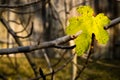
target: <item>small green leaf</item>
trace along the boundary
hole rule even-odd
[[[107,43],[107,42],[109,39],[108,32],[104,30],[104,26],[108,24],[109,24],[110,21],[109,18],[102,13],[99,14],[95,17],[93,16],[94,12],[89,6],[81,6],[83,7],[78,7],[77,10],[79,14],[80,12],[80,16],[70,18],[69,22],[71,23],[67,26],[66,31],[66,33],[70,35],[74,35],[75,34],[81,30],[82,30],[82,34],[75,39],[76,48],[74,49],[76,49],[76,53],[79,55],[82,55],[87,49],[88,51],[89,46],[91,42],[92,33],[94,33],[96,37],[96,38],[98,41],[98,43],[103,44]]]

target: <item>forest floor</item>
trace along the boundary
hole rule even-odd
[[[94,61],[90,61],[87,67],[83,72],[78,80],[120,80],[120,61],[114,60],[100,60],[93,62]],[[13,58],[9,57],[1,57],[0,60],[0,80],[4,80],[6,78],[7,78],[6,80],[28,80],[34,77],[33,72],[31,69],[31,68],[28,64],[27,60],[23,57],[16,57],[18,58],[11,57]],[[64,67],[66,68],[64,68],[55,75],[55,80],[71,80],[71,75],[72,71],[71,64],[70,62],[69,64]],[[50,70],[48,68],[46,62],[43,58],[37,58],[33,60],[38,66],[37,67],[42,69],[45,74]],[[85,62],[85,60],[80,58],[79,60],[78,58],[78,63],[81,68],[79,69],[81,69]],[[60,63],[53,67],[55,69],[56,69],[64,64],[67,59],[65,60],[61,60]],[[58,59],[54,59],[50,60],[51,62],[52,63],[57,63]],[[50,80],[51,76],[49,76],[48,75],[47,80]]]

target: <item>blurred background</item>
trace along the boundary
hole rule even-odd
[[[76,8],[79,6],[89,5],[90,6],[94,9],[96,15],[100,13],[104,13],[107,16],[112,20],[118,17],[120,17],[120,0],[0,0],[0,17],[2,16],[10,27],[15,33],[15,34],[19,36],[16,42],[16,38],[10,34],[3,24],[0,21],[0,48],[11,48],[19,46],[36,45],[46,41],[50,41],[66,35],[65,30],[69,22],[68,23],[69,18],[76,15]],[[68,49],[44,48],[46,49],[42,49],[30,52],[26,54],[21,54],[1,55],[0,58],[0,80],[24,80],[33,78],[39,76],[39,69],[41,68],[45,74],[54,70],[67,63],[67,61],[72,55],[72,51]],[[115,27],[110,28],[107,30],[109,33],[110,37],[109,41],[106,45],[102,45],[96,44],[94,50],[94,54],[91,55],[90,64],[83,74],[82,74],[80,79],[78,80],[120,80],[120,73],[119,75],[120,69],[120,35],[120,24],[116,24],[118,25],[114,25]],[[86,53],[85,56],[78,56],[76,60],[79,62],[75,64],[74,63],[74,61],[70,61],[67,66],[59,72],[55,75],[54,79],[59,80],[75,80],[71,77],[75,75],[73,75],[73,65],[83,66],[86,59]],[[66,43],[65,46],[69,46],[69,43]],[[51,80],[49,75],[47,80]],[[9,6],[13,6],[12,8]]]

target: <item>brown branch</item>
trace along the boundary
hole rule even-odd
[[[33,32],[34,28],[33,27],[33,23],[32,21],[32,26],[29,33],[25,36],[18,36],[18,35],[15,37],[22,38],[27,38],[31,36]]]
[[[51,74],[51,80],[54,80],[54,69]]]
[[[70,46],[66,46],[56,45],[53,47],[63,49],[72,49],[76,47],[76,45]]]
[[[94,49],[94,44],[95,36],[96,35],[92,34],[92,39],[89,52],[87,58],[87,59],[84,65],[80,71],[79,70],[78,74],[75,79],[76,80],[80,77],[81,74],[85,69],[86,68],[89,61],[89,59],[91,55],[94,51],[93,47]]]
[[[13,37],[17,40],[18,37],[19,38],[28,38],[30,35],[31,37],[31,35],[33,31],[33,24],[32,22],[32,26],[30,30],[30,33],[25,36],[19,36],[11,29],[6,20],[2,17],[1,16],[0,20],[3,24],[3,26],[4,24],[9,33],[11,33]],[[18,42],[19,42],[19,41],[18,40]],[[17,38],[16,38],[16,37],[17,37]]]
[[[67,60],[66,61],[62,66],[61,66],[55,70],[54,69],[54,74],[58,72],[68,65],[72,60],[75,54],[74,54]],[[39,76],[32,79],[28,79],[31,80],[36,80],[42,78],[42,76]],[[53,72],[52,72],[45,74],[45,76],[48,76],[53,74]]]
[[[46,76],[44,74],[42,69],[40,67],[39,72],[40,74],[43,79],[44,80],[46,80]]]
[[[0,20],[9,33],[11,34],[15,41],[19,46],[23,46],[23,44],[19,38],[17,37],[16,33],[12,30],[10,26],[4,18],[4,16],[3,18],[1,15]],[[27,59],[31,67],[34,72],[35,76],[37,76],[37,71],[35,67],[36,67],[34,63],[31,59],[31,56],[24,52],[25,56]],[[4,52],[4,51],[3,50],[3,52]]]
[[[0,55],[9,54],[17,53],[24,52],[28,52],[36,50],[45,48],[56,47],[56,45],[57,45],[68,42],[69,41],[74,39],[82,33],[82,31],[79,32],[74,35],[70,35],[62,37],[52,41],[44,42],[38,45],[24,46],[23,46],[12,48],[0,49]]]
[[[35,13],[41,10],[41,8],[39,8],[34,10],[28,11],[21,11],[9,10],[7,10],[16,14],[21,14],[19,15],[23,14],[25,15],[26,14],[27,15],[31,13]]]
[[[21,19],[20,22],[21,26],[22,24],[23,29],[20,31],[14,33],[20,33],[26,31],[26,29],[27,29],[29,24],[30,24],[32,18],[31,15],[30,15],[28,19],[27,23],[24,27],[23,21]],[[32,25],[33,27],[33,23],[32,21]]]
[[[11,5],[6,4],[2,5],[0,5],[0,8],[17,8],[26,7],[37,4],[40,2],[41,2],[41,0],[37,0],[39,1],[35,1],[30,3],[23,4]]]
[[[119,22],[120,24],[120,17],[113,19],[108,25],[103,28],[106,30],[110,28],[115,26],[114,25],[118,24]]]
[[[59,56],[62,57],[58,59],[56,63],[52,64],[52,67],[56,67],[62,60],[63,59],[66,61],[64,58],[65,54],[67,50],[62,54]]]

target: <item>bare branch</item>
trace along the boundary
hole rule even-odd
[[[32,18],[31,15],[30,15],[28,19],[27,23],[24,27],[23,21],[20,20],[20,24],[22,25],[23,29],[20,31],[14,33],[20,33],[26,31],[27,28],[30,23]],[[33,27],[33,22],[32,25]]]
[[[113,26],[119,23],[120,23],[120,17],[114,19],[110,22],[111,23],[104,27],[105,31],[106,30],[112,27],[115,27]]]
[[[23,44],[20,39],[19,39],[14,31],[13,31],[8,23],[4,18],[4,16],[3,18],[1,15],[0,20],[9,33],[11,34],[15,41],[19,46],[23,46]],[[31,67],[34,72],[35,76],[37,76],[37,71],[35,67],[36,67],[34,63],[31,59],[31,55],[30,57],[27,53],[24,53]],[[13,49],[13,51],[14,51],[14,50]]]
[[[34,27],[33,29],[33,23],[32,21],[32,26],[29,33],[25,36],[17,36],[15,37],[22,38],[27,38],[31,36],[33,32]]]
[[[52,41],[46,42],[44,42],[38,45],[24,46],[22,46],[14,48],[0,49],[0,55],[9,54],[17,53],[24,52],[28,52],[40,49],[46,48],[55,47],[57,45],[68,42],[69,41],[74,39],[79,36],[82,32],[81,30],[80,32],[79,32],[74,35],[70,35],[62,37]]]
[[[42,69],[40,67],[39,72],[40,74],[43,79],[44,80],[46,80],[46,76],[44,74]]]
[[[25,15],[26,14],[27,15],[31,13],[35,13],[41,10],[41,8],[36,9],[31,11],[17,11],[9,9],[9,11],[14,13],[17,14],[24,14]]]
[[[61,70],[69,64],[73,58],[75,54],[73,54],[64,64],[55,70],[54,69],[54,74],[60,71]],[[42,78],[42,76],[38,76],[38,77],[31,79],[28,80],[36,80]],[[44,75],[47,76],[48,76],[53,74],[53,72],[46,74]]]
[[[16,8],[27,7],[32,5],[37,4],[40,2],[41,2],[41,0],[37,0],[39,1],[35,1],[30,3],[23,4],[11,5],[6,4],[2,5],[0,5],[0,8]]]
[[[46,61],[48,65],[50,72],[54,71],[53,70],[51,65],[50,60],[45,50],[46,49],[42,49],[43,54]]]
[[[75,79],[76,80],[80,77],[81,74],[85,69],[86,68],[89,61],[89,59],[91,55],[94,51],[93,47],[94,48],[95,35],[93,33],[92,35],[92,39],[89,52],[87,58],[87,59],[84,65],[80,71],[79,70],[78,74]]]
[[[32,34],[33,30],[33,22],[32,24],[32,28],[31,26],[30,33],[28,35],[24,36],[20,36],[16,35],[16,33],[11,29],[6,20],[2,17],[1,17],[0,21],[4,24],[9,33],[11,33],[13,37],[22,38],[26,38],[30,36]]]

